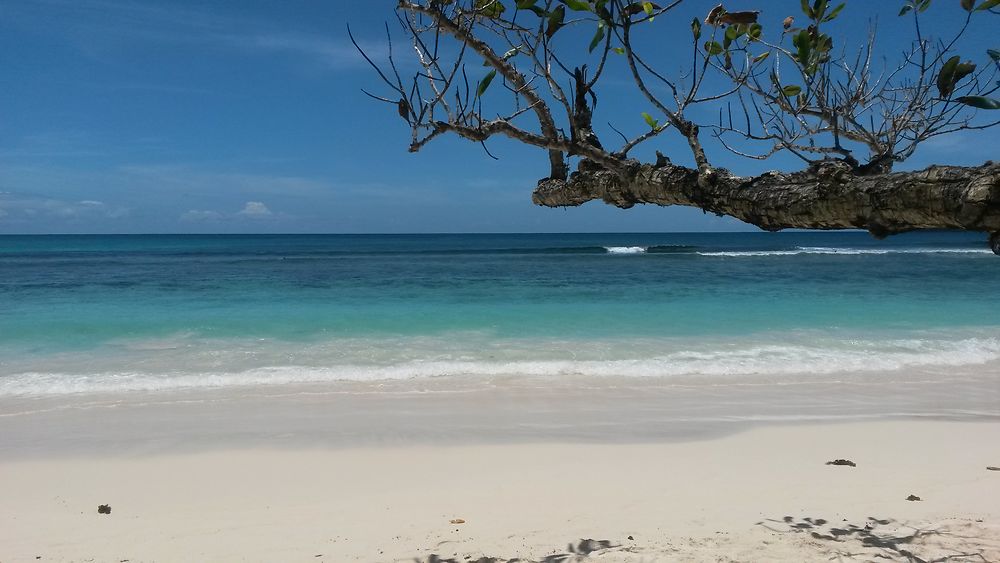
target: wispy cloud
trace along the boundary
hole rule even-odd
[[[60,199],[14,194],[6,192],[0,194],[0,220],[7,222],[28,222],[38,219],[44,219],[70,222],[82,220],[90,221],[97,220],[113,220],[127,217],[130,213],[130,209],[121,205],[111,204],[98,200],[89,200],[69,201]]]
[[[179,220],[183,222],[213,222],[223,219],[223,214],[216,211],[206,210],[193,210],[195,209],[184,212],[180,215]]]
[[[70,158],[84,157],[86,158],[107,156],[113,153],[110,146],[102,139],[91,133],[75,130],[43,131],[25,135],[16,141],[11,140],[5,143],[9,148],[0,148],[0,158]],[[143,143],[130,143],[129,147],[133,148]]]
[[[363,58],[358,52],[353,45],[345,41],[304,34],[265,34],[251,37],[232,37],[233,42],[237,44],[243,44],[247,47],[264,51],[281,52],[296,55],[302,55],[313,59],[330,68],[339,69],[365,65]],[[384,44],[373,44],[362,45],[368,51],[376,55],[385,50]]]
[[[219,4],[209,4],[193,7],[172,3],[124,2],[112,0],[40,0],[36,2],[4,6],[5,18],[10,22],[32,30],[57,34],[96,57],[119,52],[121,43],[151,43],[200,44],[206,47],[258,55],[282,53],[300,57],[328,69],[339,70],[366,64],[345,35],[328,36],[302,30],[279,28],[272,22],[259,18],[250,17],[239,11],[222,11]],[[385,49],[383,43],[369,42],[362,45],[379,58]],[[160,85],[142,84],[121,84],[123,88],[163,89]]]
[[[288,218],[289,216],[285,214],[275,214],[263,202],[257,201],[249,201],[244,204],[242,209],[234,213],[227,213],[211,210],[202,210],[194,209],[186,211],[180,215],[179,220],[188,223],[216,223],[224,221],[228,221],[244,219],[255,220],[263,220],[277,217]]]

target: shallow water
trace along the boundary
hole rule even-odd
[[[864,233],[726,234],[145,236],[0,236],[0,396],[179,389],[205,387],[440,378],[694,378],[699,380],[835,378],[845,374],[884,378],[898,372],[946,378],[966,374],[989,375],[1000,358],[1000,263],[977,234],[920,233],[877,242]]]

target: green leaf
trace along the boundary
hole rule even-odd
[[[792,97],[796,96],[801,93],[801,87],[796,85],[790,85],[782,88],[781,90],[784,96],[788,97]]]
[[[771,55],[770,51],[761,54],[757,56],[752,59],[752,62],[755,63],[762,61],[766,59]]]
[[[625,49],[621,47],[615,47],[610,50],[619,55],[624,55],[625,53]]]
[[[656,130],[659,126],[658,120],[654,119],[651,115],[645,112],[642,112],[642,116],[645,122],[649,125],[651,129]]]
[[[476,98],[481,97],[489,87],[498,72],[494,69],[488,73],[480,80],[478,84]]]
[[[661,7],[654,2],[644,1],[642,2],[633,2],[622,8],[622,13],[628,16],[633,16],[642,13],[644,13],[652,19],[652,16],[655,10],[659,10]]]
[[[726,29],[725,34],[725,38],[730,41],[734,41],[745,33],[745,26],[739,25],[731,25]]]
[[[829,22],[836,18],[842,10],[846,7],[846,3],[842,3],[837,6],[828,14],[820,21],[825,22]]]
[[[591,7],[589,3],[583,0],[559,0],[564,4],[572,10],[577,11],[591,11]]]
[[[990,98],[979,96],[964,96],[962,97],[956,98],[956,101],[972,107],[988,110],[1000,110],[1000,101]]]
[[[529,10],[535,13],[538,17],[543,18],[547,17],[548,12],[536,5],[537,0],[516,0],[515,5],[518,10]]]
[[[994,62],[1000,63],[1000,50],[989,49],[988,48],[987,53],[991,58]]]
[[[721,54],[724,50],[721,44],[715,41],[709,41],[704,44],[705,51],[710,55],[717,55]]]
[[[611,12],[607,9],[605,5],[608,0],[598,0],[595,4],[595,11],[600,19],[604,21],[610,25],[613,19]]]
[[[500,18],[506,8],[500,0],[476,0],[475,8],[478,14],[490,18]]]
[[[537,17],[543,18],[547,17],[548,14],[549,13],[540,7],[536,6],[537,0],[516,0],[516,7],[521,10],[529,10],[535,13]]]
[[[797,56],[799,64],[806,70],[808,74],[813,74],[809,71],[812,66],[811,56],[812,48],[812,36],[808,30],[801,30],[793,39],[793,43],[797,49]]]
[[[747,32],[747,36],[751,41],[755,41],[759,40],[762,34],[762,26],[758,23],[754,23],[749,26]]]
[[[917,7],[918,13],[922,13],[929,8],[931,4],[931,0],[916,0]]]
[[[905,4],[901,9],[898,15],[903,16],[913,9],[913,5],[911,4]]]
[[[833,44],[832,39],[829,35],[824,34],[820,34],[813,40],[812,45],[813,49],[818,52],[825,53],[829,52],[832,48]]]
[[[1000,0],[986,0],[978,6],[975,10],[978,11],[983,11],[1000,6]]]
[[[954,76],[955,70],[960,62],[960,56],[953,56],[943,64],[937,79],[937,85],[941,98],[948,98],[953,91],[955,83]]]
[[[565,6],[560,5],[549,14],[546,30],[546,34],[547,38],[551,38],[563,25],[565,17]]]
[[[802,10],[805,14],[805,15],[811,19],[813,19],[813,12],[808,0],[801,0],[801,6]]]
[[[695,17],[692,21],[691,26],[694,38],[697,41],[701,36],[701,32],[702,28],[700,19]]]
[[[961,0],[961,7],[967,11],[973,11],[974,5],[975,0]]]
[[[639,3],[633,2],[621,9],[623,13],[628,16],[632,16],[643,12],[644,10],[643,6]]]
[[[598,24],[597,30],[591,41],[589,45],[589,52],[592,52],[600,43],[604,39],[605,35],[605,28],[603,22]]]
[[[826,10],[828,4],[828,0],[815,0],[812,11],[813,13],[811,17],[815,19],[819,19],[822,18]]]
[[[967,63],[962,63],[956,66],[954,74],[954,83],[957,84],[961,79],[975,71],[976,65],[970,62],[965,62]]]

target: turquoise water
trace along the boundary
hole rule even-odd
[[[1000,263],[977,234],[919,233],[877,242],[865,233],[735,233],[727,234],[140,236],[0,236],[0,394],[51,393],[323,381],[507,375],[724,376],[925,370],[978,369],[1000,359]]]

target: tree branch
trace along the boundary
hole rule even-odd
[[[519,94],[523,96],[532,107],[538,118],[542,134],[551,141],[556,141],[561,137],[548,107],[533,88],[527,82],[525,77],[484,42],[474,36],[467,30],[446,16],[439,10],[413,3],[406,0],[400,0],[398,7],[405,11],[430,17],[438,29],[453,36],[470,47],[481,56],[506,79]],[[551,176],[555,178],[565,178],[568,170],[563,154],[556,150],[548,150],[551,167]]]
[[[543,179],[533,193],[534,204],[550,207],[578,206],[593,199],[624,208],[642,204],[691,206],[721,215],[727,215],[770,231],[792,228],[823,229],[865,229],[878,237],[919,229],[956,229],[1000,233],[1000,164],[991,163],[978,167],[933,166],[924,170],[871,176],[857,176],[851,173],[851,167],[839,161],[824,161],[806,171],[790,173],[771,172],[755,177],[730,176],[720,169],[714,184],[699,183],[697,170],[668,163],[659,165],[636,164],[626,182],[620,176],[602,171],[583,171],[572,174],[568,180]]]

